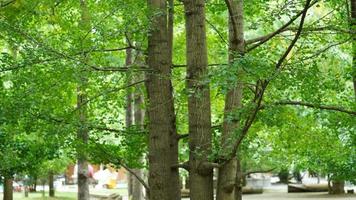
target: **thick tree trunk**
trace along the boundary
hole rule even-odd
[[[332,181],[331,192],[329,190],[329,193],[334,194],[344,194],[345,192],[344,188],[345,182],[346,181]]]
[[[217,192],[217,200],[237,200],[242,198],[241,183],[241,175],[240,162],[239,158],[230,160],[221,167],[219,168]],[[244,46],[243,13],[243,0],[230,0],[229,3],[230,8],[229,17],[229,63],[233,63],[238,57],[244,54]],[[232,121],[230,116],[237,112],[241,107],[242,93],[243,87],[241,83],[237,82],[233,88],[228,92],[225,98],[225,102],[224,119],[221,145],[228,150],[234,144],[229,142],[239,127],[239,119],[234,118]],[[237,78],[239,82],[239,77],[237,77]]]
[[[149,128],[149,174],[148,179],[150,190],[149,196],[150,200],[176,200],[180,199],[179,175],[177,169],[173,167],[178,164],[178,144],[176,129],[176,122],[174,110],[173,90],[171,80],[171,66],[170,51],[168,40],[167,15],[167,4],[166,0],[148,0],[148,6],[154,13],[151,19],[151,30],[148,39],[148,50],[147,63],[149,67],[153,72],[148,72],[146,84],[148,96],[148,105],[147,109],[149,122],[148,130]]]
[[[77,136],[79,143],[77,150],[78,168],[77,172],[78,186],[78,200],[89,200],[89,187],[88,166],[86,149],[88,142],[89,134],[88,136],[87,117],[87,108],[86,103],[87,99],[86,90],[88,82],[86,74],[86,70],[83,67],[78,74],[80,75],[77,88],[77,104],[78,112],[79,126],[77,132]],[[87,4],[85,0],[80,0],[81,12],[81,29],[86,31],[90,30],[90,21]],[[90,46],[89,42],[83,41],[83,51]],[[83,59],[87,60],[88,56],[83,54]]]
[[[13,200],[13,180],[10,178],[6,178],[5,176],[4,181],[4,187],[3,196],[3,200]]]
[[[49,195],[50,197],[54,197],[55,195],[54,180],[54,176],[53,172],[49,172],[48,176],[49,190]]]
[[[190,196],[191,200],[213,200],[213,169],[207,165],[209,156],[211,152],[211,141],[212,137],[211,132],[211,119],[210,96],[210,90],[208,82],[208,71],[207,66],[208,62],[207,55],[206,34],[205,23],[205,0],[185,0],[184,3],[186,23],[187,59],[187,79],[188,101],[189,133],[189,143],[190,153],[189,164]]]

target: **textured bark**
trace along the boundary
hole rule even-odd
[[[174,0],[168,0],[168,24],[167,28],[168,34],[168,52],[169,50],[168,59],[169,65],[172,70],[173,64],[173,48],[174,26]],[[174,101],[171,102],[173,103],[169,106],[171,115],[173,115],[172,120],[172,126],[174,129],[174,134],[171,134],[170,137],[171,159],[171,163],[176,166],[178,163],[179,148],[178,144],[176,128],[176,119],[174,105]],[[178,168],[171,168],[172,172],[171,171],[171,176],[174,181],[174,186],[170,188],[170,192],[174,199],[181,199],[181,192],[179,171]],[[173,89],[171,85],[171,97],[173,100]]]
[[[48,176],[49,188],[49,195],[50,197],[54,197],[55,195],[54,180],[54,174],[51,172],[50,171]]]
[[[242,176],[240,167],[240,161],[237,157],[236,159],[231,159],[219,168],[217,191],[217,200],[237,200],[242,198],[241,196],[242,192],[241,181]],[[229,63],[233,63],[235,59],[244,54],[244,46],[243,13],[243,0],[230,0],[229,3],[230,8],[229,17]],[[221,144],[224,149],[232,149],[233,143],[229,143],[233,137],[236,131],[239,127],[239,123],[240,119],[236,119],[236,115],[232,121],[230,115],[237,112],[241,107],[243,85],[238,81],[233,88],[229,90],[225,98],[224,120],[223,127]]]
[[[335,194],[344,194],[345,192],[344,188],[345,182],[346,181],[332,181],[331,192],[328,193]]]
[[[3,196],[3,200],[13,200],[13,180],[10,178],[6,178],[5,176],[4,181],[4,187]]]
[[[234,193],[235,197],[235,200],[242,200],[242,188],[244,184],[244,178],[245,178],[243,174],[241,165],[241,161],[238,156],[238,158],[236,160],[237,167],[236,168],[236,174],[235,189]]]
[[[78,112],[79,126],[77,130],[77,136],[79,143],[77,150],[78,168],[77,172],[78,184],[78,200],[89,200],[89,187],[88,166],[86,149],[88,142],[89,134],[88,136],[87,117],[87,108],[86,104],[87,100],[87,96],[85,90],[87,86],[88,82],[86,75],[86,71],[83,67],[79,73],[79,77],[77,89],[77,104]],[[87,4],[85,0],[80,0],[81,14],[81,29],[88,31],[90,28],[90,22]],[[85,47],[90,46],[83,41],[83,52]],[[83,54],[83,59],[87,60],[89,58]]]
[[[205,21],[205,0],[185,0],[184,4],[186,23],[187,61],[187,75],[188,103],[189,131],[189,140],[190,156],[189,160],[190,200],[213,200],[213,168],[205,166],[211,151],[211,141],[212,137],[211,132],[211,119],[210,96],[210,88],[207,80],[208,76],[208,71],[207,67],[208,63],[207,54]]]
[[[178,170],[171,167],[178,165],[178,150],[177,139],[173,140],[176,136],[176,129],[174,107],[173,92],[171,80],[171,65],[170,52],[168,40],[167,13],[167,4],[166,0],[148,0],[148,6],[154,13],[151,19],[151,29],[148,38],[148,48],[147,63],[149,67],[153,72],[147,72],[147,78],[146,85],[148,96],[148,105],[147,110],[149,122],[149,152],[148,156],[149,160],[149,174],[148,179],[150,190],[149,196],[150,200],[171,200],[180,199],[179,177]]]

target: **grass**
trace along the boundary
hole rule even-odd
[[[14,195],[14,200],[75,200],[77,194],[72,192],[56,192],[56,197],[52,198],[48,197],[48,193],[47,192],[43,198],[42,194],[43,196],[42,192],[30,193],[29,192],[29,197],[27,198],[24,197],[24,193],[19,193],[15,192]],[[0,194],[0,198],[2,198],[2,194]]]
[[[48,192],[46,192],[44,198],[42,193],[41,191],[39,192],[33,193],[29,193],[29,197],[25,198],[23,192],[14,192],[13,197],[14,195],[14,200],[76,200],[77,198],[77,193],[75,192],[62,192],[56,191],[55,196],[56,197],[50,198],[52,197],[48,197]],[[99,190],[93,190],[92,193],[95,194],[101,194],[106,195],[114,193],[117,193],[121,195],[125,195],[127,194],[127,190],[125,189],[101,189]],[[2,199],[2,195],[3,195],[0,191],[0,199]]]

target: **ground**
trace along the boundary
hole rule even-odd
[[[305,199],[312,200],[322,200],[327,199],[334,200],[332,199],[352,200],[356,200],[356,196],[354,195],[330,195],[326,193],[292,193],[294,194],[282,193],[273,192],[269,193],[265,193],[260,195],[247,195],[243,196],[243,200],[307,200]]]
[[[252,195],[244,195],[242,200],[322,200],[326,199],[335,200],[333,199],[340,200],[356,200],[356,194],[350,195],[346,194],[344,195],[330,195],[324,192],[320,193],[292,193],[288,194],[285,189],[279,189],[281,188],[275,189],[276,188],[267,190],[262,194]],[[24,193],[14,193],[14,200],[76,200],[76,194],[74,190],[71,189],[67,191],[56,192],[56,198],[49,198],[47,192],[43,198],[41,192],[35,193],[30,193],[28,198],[24,198]],[[127,193],[126,189],[116,189],[112,190],[104,189],[96,190],[98,189],[92,189],[93,193],[98,194],[107,194],[118,193],[124,196],[124,200],[127,200]],[[2,199],[2,193],[0,193],[0,199]],[[189,199],[184,199],[187,200]]]

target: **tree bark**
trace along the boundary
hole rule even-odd
[[[54,197],[55,195],[54,180],[54,176],[53,172],[49,172],[48,179],[49,183],[48,181],[49,185],[49,197]]]
[[[345,182],[346,181],[339,181],[333,180],[332,183],[331,190],[332,188],[331,194],[344,194],[345,192],[344,188]]]
[[[238,155],[236,162],[237,165],[236,169],[236,173],[235,177],[236,177],[235,185],[235,189],[234,193],[235,197],[235,200],[242,200],[242,188],[244,184],[244,180],[243,179],[245,178],[243,174],[241,164],[241,160]]]
[[[127,130],[129,128],[133,125],[133,108],[132,110],[133,95],[132,88],[130,87],[125,91],[127,92],[126,97],[126,126]],[[128,179],[128,195],[130,200],[132,199],[133,193],[133,184],[135,177],[130,173],[129,172],[127,177]],[[126,48],[126,65],[127,67],[131,65],[132,63],[132,48],[128,48],[127,50]],[[128,85],[132,83],[132,79],[130,71],[129,70],[126,74],[126,80]]]
[[[176,120],[174,110],[173,90],[171,80],[171,66],[170,51],[168,41],[167,14],[167,0],[148,0],[148,6],[154,13],[151,18],[151,28],[148,37],[148,50],[147,63],[149,67],[153,72],[146,73],[147,78],[146,85],[148,96],[148,105],[147,110],[149,122],[148,131],[149,129],[149,172],[148,179],[150,190],[149,196],[150,200],[180,200],[179,175],[178,169],[172,167],[178,165],[178,141],[176,138]]]
[[[9,178],[5,177],[4,180],[4,187],[3,196],[3,200],[13,200],[13,182],[12,178]]]
[[[89,187],[88,166],[86,149],[88,142],[89,137],[87,123],[87,108],[86,104],[87,100],[86,89],[88,82],[86,74],[85,66],[83,66],[78,73],[79,75],[77,89],[77,104],[78,112],[79,126],[77,132],[77,136],[79,143],[77,150],[78,168],[77,172],[78,184],[78,200],[89,200]],[[81,16],[81,29],[85,31],[90,30],[90,22],[87,4],[86,0],[80,0]],[[84,51],[86,47],[90,46],[89,42],[83,41],[82,51]],[[89,58],[83,52],[83,59],[87,60]]]
[[[356,0],[350,0],[351,4],[351,19],[352,43],[352,53],[353,59],[352,63],[353,75],[353,82],[354,86],[355,100],[356,98],[356,32]]]
[[[217,191],[217,200],[235,200],[241,199],[242,191],[241,183],[242,175],[240,167],[240,162],[239,157],[235,159],[232,159],[227,162],[221,167],[219,169]],[[243,0],[228,0],[229,14],[229,63],[232,64],[237,59],[244,54],[244,31],[243,26],[244,22],[243,15]],[[237,77],[238,81],[233,88],[229,90],[225,98],[224,120],[223,127],[221,145],[223,148],[232,149],[234,143],[229,143],[239,127],[239,120],[235,114],[232,121],[230,116],[234,113],[237,113],[241,106],[243,85],[239,81],[240,77]],[[241,76],[241,72],[239,72],[239,76]]]
[[[174,0],[168,0],[168,24],[167,28],[168,34],[168,49],[169,53],[168,56],[168,60],[170,68],[171,70],[173,67],[173,48],[174,26]],[[179,146],[178,147],[179,144],[177,139],[176,122],[176,118],[174,106],[174,102],[173,100],[170,106],[169,105],[171,116],[172,114],[172,126],[174,129],[174,134],[171,134],[170,137],[171,158],[171,162],[174,166],[178,164]],[[180,199],[181,199],[181,191],[180,182],[179,169],[177,168],[171,168],[172,172],[171,171],[171,175],[175,183],[174,183],[173,187],[170,188],[171,196],[173,196],[175,200]],[[172,99],[173,99],[173,89],[171,85],[171,90],[170,94]]]
[[[141,89],[139,84],[135,89],[134,98],[134,119],[135,125],[139,128],[143,130],[144,122],[144,115],[143,102],[144,104],[143,98],[144,100],[143,95]],[[136,177],[132,180],[132,199],[135,200],[142,200],[144,199],[143,192],[143,188],[142,184],[138,181]],[[143,178],[143,173],[142,169],[135,169],[133,170],[139,177]],[[138,73],[135,78],[135,79],[140,80],[142,80],[142,77]]]
[[[210,96],[210,90],[208,82],[208,64],[206,39],[205,16],[205,0],[183,0],[184,5],[186,22],[187,64],[187,74],[188,106],[189,128],[189,145],[190,153],[189,164],[190,168],[189,172],[190,188],[190,200],[213,200],[213,168],[206,165],[208,161],[208,157],[211,153],[211,142],[212,138],[211,131],[211,119]]]

